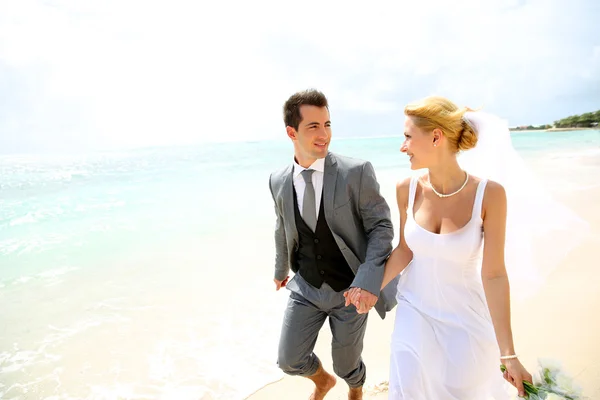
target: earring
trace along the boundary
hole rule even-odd
[[[438,146],[436,145],[438,144],[434,143],[434,147]]]

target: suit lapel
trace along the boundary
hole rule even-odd
[[[297,230],[295,222],[294,204],[293,193],[294,188],[293,185],[293,166],[285,173],[282,188],[282,193],[284,209],[284,220],[288,221],[291,230],[295,235],[293,238],[296,243],[298,241],[297,234]]]
[[[323,187],[323,203],[325,214],[326,220],[331,221],[333,209],[335,191],[337,176],[337,163],[334,156],[330,153],[328,153],[325,160],[324,176]]]

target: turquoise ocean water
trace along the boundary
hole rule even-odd
[[[0,155],[0,360],[0,399],[241,399],[264,384],[282,376],[274,364],[281,316],[287,295],[283,292],[275,293],[272,286],[274,213],[267,182],[270,171],[291,162],[291,142],[273,141],[139,149],[88,154],[36,155]],[[534,166],[554,165],[557,173],[567,173],[574,163],[597,171],[600,164],[600,130],[568,132],[523,132],[513,134],[513,143],[521,155]],[[408,161],[399,151],[401,137],[346,139],[334,138],[329,150],[372,161],[392,209],[394,182],[408,174]]]

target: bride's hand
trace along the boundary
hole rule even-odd
[[[532,376],[525,368],[518,359],[514,358],[516,359],[501,360],[506,368],[506,370],[503,375],[506,380],[510,383],[517,388],[520,397],[524,397],[526,394],[525,389],[524,391],[523,381],[533,382]]]

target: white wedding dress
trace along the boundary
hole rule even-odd
[[[389,390],[389,400],[468,400],[509,399],[509,385],[504,380],[500,371],[499,352],[481,281],[481,260],[483,239],[481,209],[487,180],[481,180],[477,190],[470,221],[458,231],[446,234],[436,234],[426,230],[415,222],[413,208],[418,178],[413,178],[410,184],[407,218],[404,229],[406,242],[413,253],[413,259],[402,275],[398,284],[398,302],[392,339]]]

